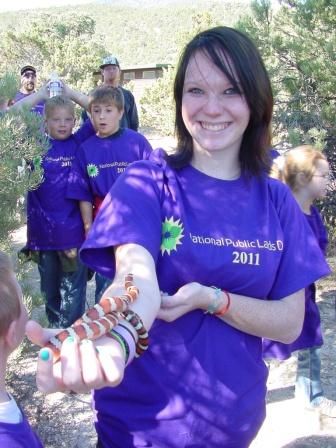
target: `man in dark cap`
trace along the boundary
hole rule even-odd
[[[118,60],[115,56],[110,55],[104,58],[100,67],[104,86],[119,87],[122,91],[124,98],[124,113],[120,121],[120,127],[129,128],[138,131],[139,124],[137,108],[133,94],[128,90],[124,88],[119,85],[120,77],[120,66]]]
[[[30,95],[36,91],[36,81],[37,73],[36,68],[30,65],[25,65],[27,66],[22,67],[20,72],[21,76],[21,86],[14,99],[14,103],[15,103]],[[40,102],[33,107],[31,110],[42,115],[44,110],[44,102]]]

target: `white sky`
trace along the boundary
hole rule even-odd
[[[49,8],[53,6],[62,6],[69,5],[71,6],[81,4],[96,3],[98,0],[0,0],[0,12],[23,10],[41,8]],[[244,0],[249,4],[250,0]],[[277,0],[272,0],[276,3],[277,3]],[[160,3],[160,0],[158,0],[157,3]]]
[[[94,0],[27,0],[2,0],[0,3],[0,12],[20,10],[28,9],[45,8],[56,6],[73,5],[89,3],[94,3]]]

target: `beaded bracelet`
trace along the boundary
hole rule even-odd
[[[136,331],[138,335],[138,340],[136,346],[136,350],[135,357],[138,357],[142,355],[144,351],[148,349],[149,342],[149,338],[148,333],[141,319],[134,311],[129,309],[125,311],[122,315],[125,319],[127,321],[133,326]]]
[[[211,286],[211,288],[213,288],[215,293],[215,297],[211,303],[209,305],[206,311],[205,310],[205,314],[210,313],[210,314],[214,314],[218,308],[222,301],[221,298],[221,293],[222,293],[221,289],[218,288],[214,286]]]
[[[227,291],[223,290],[221,291],[226,295],[227,299],[227,303],[223,306],[217,311],[214,314],[219,317],[224,316],[222,315],[226,314],[230,307],[231,302],[231,298],[229,293]]]

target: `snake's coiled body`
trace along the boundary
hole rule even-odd
[[[133,274],[128,274],[125,278],[125,293],[119,297],[113,297],[103,296],[99,303],[85,312],[83,316],[79,319],[70,327],[61,331],[61,332],[51,338],[45,346],[53,351],[55,363],[60,357],[60,351],[62,344],[67,337],[72,337],[80,341],[84,339],[89,339],[93,340],[98,338],[107,333],[118,324],[119,320],[125,316],[121,315],[128,310],[129,305],[135,301],[138,296],[139,292],[138,288],[133,285]]]

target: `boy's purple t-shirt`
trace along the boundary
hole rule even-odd
[[[44,448],[40,440],[37,435],[32,429],[27,420],[24,414],[22,412],[23,419],[20,423],[14,424],[0,422],[0,447],[5,448]]]
[[[135,243],[147,249],[155,261],[160,290],[172,295],[184,284],[194,281],[263,300],[278,300],[308,285],[329,271],[315,240],[288,188],[276,180],[267,177],[251,178],[242,177],[232,181],[219,180],[208,176],[190,166],[175,171],[166,164],[158,151],[151,161],[134,162],[116,182],[109,193],[81,251],[82,261],[103,274],[113,278],[114,268],[113,245]],[[256,434],[265,416],[265,404],[267,369],[262,358],[261,339],[237,330],[214,316],[195,310],[170,323],[156,319],[150,331],[150,346],[147,352],[128,366],[121,386],[95,391],[96,428],[103,446],[130,447],[136,446],[175,447],[247,447]]]
[[[34,250],[62,250],[79,247],[83,243],[85,236],[82,219],[77,201],[66,198],[68,179],[72,164],[80,143],[95,131],[89,119],[77,132],[65,140],[50,139],[50,147],[46,154],[41,158],[41,163],[44,170],[44,179],[37,189],[29,191],[27,197],[27,248]]]
[[[292,352],[313,347],[318,347],[323,345],[323,340],[320,315],[319,309],[316,303],[316,288],[314,282],[305,288],[305,315],[302,330],[300,336],[291,344],[286,344],[266,339],[263,340],[263,351],[265,359],[273,358],[282,360],[287,359],[292,355]],[[312,230],[323,254],[325,255],[328,242],[328,237],[326,229],[321,216],[317,208],[312,206],[310,215],[304,214],[304,215]]]
[[[44,113],[44,101],[38,103],[30,109],[32,111],[41,115],[45,114]],[[20,91],[18,91],[15,96],[14,99],[14,103],[16,103],[30,95],[31,94],[25,94]]]
[[[95,135],[86,140],[80,147],[72,166],[67,192],[67,197],[73,199],[90,202],[93,202],[94,197],[104,198],[116,180],[129,164],[139,160],[148,159],[152,151],[151,145],[143,135],[130,129],[120,129],[117,133],[105,138],[101,138]]]

